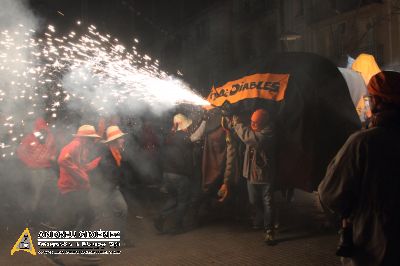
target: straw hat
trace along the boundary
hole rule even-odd
[[[106,129],[107,139],[101,142],[106,143],[107,143],[119,138],[127,134],[125,133],[123,133],[118,126],[111,126]]]
[[[177,129],[178,131],[183,130],[184,130],[189,127],[192,123],[192,120],[187,118],[185,115],[178,113],[180,114],[176,114],[173,119],[173,123],[178,125]]]
[[[93,126],[89,125],[83,125],[78,129],[76,134],[73,134],[73,136],[78,137],[88,137],[101,138],[96,132],[95,128]]]

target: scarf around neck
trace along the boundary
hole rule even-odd
[[[116,162],[118,167],[122,166],[121,165],[122,156],[119,148],[111,145],[109,147],[112,154]]]

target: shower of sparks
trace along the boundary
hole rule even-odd
[[[27,29],[24,25],[19,25],[19,31],[2,31],[0,37],[0,140],[3,157],[14,154],[15,144],[19,142],[23,136],[26,121],[32,121],[38,116],[46,114],[54,122],[61,116],[57,113],[65,109],[69,102],[77,102],[82,106],[89,106],[100,114],[107,114],[117,108],[128,108],[136,103],[142,102],[152,106],[167,108],[180,103],[186,103],[196,105],[208,105],[207,101],[193,91],[183,82],[179,79],[171,76],[159,69],[159,60],[154,60],[148,55],[140,55],[135,46],[129,51],[109,34],[100,34],[94,25],[90,25],[86,33],[81,35],[72,30],[66,36],[57,36],[55,26],[49,25],[46,32],[40,37],[32,30]],[[134,44],[139,43],[139,39],[134,38]],[[82,26],[79,20],[78,25]]]

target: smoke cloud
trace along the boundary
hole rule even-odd
[[[38,27],[38,23],[33,14],[28,8],[27,1],[1,0],[0,19],[0,147],[0,156],[5,157],[13,154],[13,144],[18,142],[22,136],[21,128],[25,128],[25,123],[39,110],[43,107],[42,99],[34,103],[34,98],[37,99],[37,75],[39,63],[36,56],[38,44],[34,40],[35,31]]]
[[[151,150],[148,154],[142,149],[143,141],[137,136],[149,134],[144,129],[151,126],[154,130],[152,133],[158,145],[162,145],[162,132],[168,131],[172,124],[162,122],[166,112],[172,110],[180,104],[203,105],[208,104],[182,80],[161,70],[158,61],[147,55],[141,54],[135,46],[127,48],[120,44],[113,36],[100,33],[94,25],[87,26],[80,23],[65,36],[58,35],[56,28],[50,25],[44,30],[38,30],[38,20],[29,9],[27,1],[7,0],[0,0],[1,7],[0,12],[0,151],[1,183],[3,199],[2,212],[12,210],[18,212],[30,212],[19,207],[30,201],[31,191],[37,184],[31,177],[30,172],[21,167],[21,163],[15,155],[15,150],[25,134],[32,131],[32,122],[38,117],[45,117],[55,131],[64,133],[65,138],[57,138],[58,150],[69,141],[79,125],[86,123],[96,124],[99,117],[112,117],[116,115],[121,119],[113,122],[130,131],[128,158],[142,177],[159,178],[159,161],[153,161],[154,155]],[[55,177],[59,174],[54,172]]]

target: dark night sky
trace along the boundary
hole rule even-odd
[[[172,0],[165,1],[147,0],[83,0],[79,1],[67,0],[29,0],[30,5],[36,14],[40,17],[43,27],[49,24],[54,24],[59,31],[75,29],[75,22],[81,19],[84,23],[96,25],[99,31],[105,33],[109,33],[126,44],[131,44],[134,37],[138,38],[141,43],[140,47],[145,50],[152,46],[153,43],[174,35],[177,30],[182,27],[182,22],[186,21],[217,1],[204,0],[198,1]],[[64,16],[60,15],[57,11],[63,12]]]
[[[161,68],[170,73],[176,73],[176,66],[170,58],[173,54],[167,55],[159,50],[156,44],[161,43],[168,39],[169,43],[177,36],[177,32],[195,17],[199,13],[208,7],[227,0],[170,0],[166,1],[154,0],[28,0],[33,11],[40,19],[41,28],[44,29],[50,24],[55,26],[58,32],[65,33],[72,30],[79,32],[76,21],[81,20],[87,27],[91,24],[95,25],[100,33],[106,34],[107,33],[116,38],[127,47],[134,45],[138,48],[141,53],[145,53],[156,59],[161,59],[160,64]],[[136,45],[133,40],[135,38],[139,39],[140,43]],[[57,11],[63,12],[64,16],[60,15]],[[86,27],[81,28],[86,31]]]

